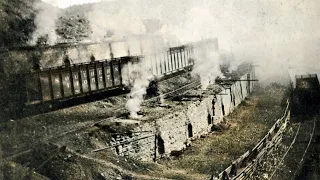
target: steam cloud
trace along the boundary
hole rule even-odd
[[[29,39],[29,44],[34,45],[36,45],[39,39],[39,38],[43,38],[46,44],[53,45],[57,42],[58,37],[55,30],[56,30],[56,22],[58,18],[59,10],[59,9],[53,7],[48,5],[41,2],[38,2],[34,4],[34,8],[37,12],[35,20],[36,29],[33,34],[30,40]]]
[[[105,23],[107,27],[113,27],[123,37],[135,34],[142,34],[147,33],[142,29],[143,19],[159,19],[163,25],[154,34],[162,35],[168,42],[168,44],[181,44],[198,41],[204,39],[216,37],[219,39],[219,47],[226,52],[232,53],[234,57],[229,70],[234,70],[241,62],[248,61],[254,62],[257,66],[258,78],[262,84],[267,84],[271,82],[285,82],[288,80],[287,71],[295,74],[307,71],[310,72],[320,72],[320,67],[316,67],[313,71],[310,64],[316,64],[319,57],[319,38],[320,32],[312,29],[319,29],[320,19],[316,18],[320,16],[320,3],[311,0],[299,1],[274,0],[258,1],[253,0],[245,1],[222,0],[214,1],[207,0],[197,1],[186,0],[183,4],[179,1],[159,0],[152,1],[142,0],[133,1],[123,0],[119,0],[112,3],[112,8],[117,16],[116,20],[111,26],[109,22],[98,19],[92,18],[91,22],[100,26]],[[194,73],[200,73],[203,89],[216,76],[222,75],[218,69],[220,62],[218,53],[203,50],[195,54],[196,63]],[[122,22],[127,22],[128,18],[131,21],[126,31],[122,31],[123,26]],[[99,29],[92,32],[99,32]],[[112,17],[112,13],[108,14]],[[108,12],[113,11],[104,10]],[[132,23],[136,24],[134,27]]]
[[[126,104],[127,109],[130,111],[130,117],[135,119],[140,117],[136,114],[140,111],[140,106],[143,101],[144,97],[146,93],[146,89],[148,86],[150,81],[152,80],[153,76],[148,66],[146,66],[147,63],[145,62],[147,59],[142,58],[140,62],[136,64],[128,64],[129,68],[128,67],[129,71],[125,73],[123,74],[125,74],[124,78],[128,86],[129,84],[133,85],[130,92],[129,99]],[[125,66],[123,69],[127,69]]]
[[[92,41],[97,42],[107,40],[123,39],[133,35],[138,35],[145,34],[145,27],[142,21],[141,17],[137,16],[133,13],[130,13],[129,8],[123,8],[117,9],[118,7],[117,2],[110,2],[104,5],[98,4],[94,5],[93,9],[87,16],[90,23],[92,33],[90,37]]]
[[[214,48],[211,47],[210,44],[207,43],[202,46],[198,47],[195,48],[193,57],[195,61],[195,64],[192,71],[192,74],[201,76],[200,77],[202,89],[206,89],[208,85],[214,83],[215,78],[218,76],[222,77],[223,75],[220,70],[220,56],[218,51],[214,51]]]
[[[319,42],[320,32],[316,30],[320,28],[320,2],[309,0],[300,1],[296,0],[289,1],[285,0],[269,0],[261,1],[251,0],[247,1],[221,0],[214,1],[208,0],[195,1],[191,0],[186,0],[182,3],[177,0],[137,0],[133,1],[129,0],[105,0],[92,6],[92,10],[87,12],[87,16],[90,21],[92,32],[92,40],[99,40],[112,37],[125,37],[138,34],[143,35],[147,33],[142,20],[149,19],[156,19],[160,21],[162,25],[153,34],[162,35],[169,43],[173,44],[191,42],[213,37],[219,38],[219,47],[234,54],[236,65],[243,61],[249,60],[256,61],[261,68],[260,79],[270,81],[276,80],[269,75],[273,75],[287,68],[292,72],[299,73],[306,72],[318,72],[320,67],[315,67],[310,64],[316,64],[319,57]],[[36,7],[43,10],[38,13],[36,23],[38,29],[34,35],[32,42],[38,37],[45,34],[50,34],[49,38],[51,43],[55,41],[56,37],[54,30],[54,26],[57,14],[53,8],[42,7],[41,3],[37,3]],[[66,7],[68,2],[60,0],[43,0],[55,4],[64,2],[63,7]],[[86,2],[95,2],[92,0],[80,0],[79,4]],[[232,68],[237,66],[231,64]],[[72,1],[74,5],[77,1]]]
[[[188,42],[192,42],[208,38],[217,37],[219,40],[219,47],[234,54],[235,60],[230,64],[233,70],[240,62],[247,61],[254,61],[259,66],[257,72],[260,72],[259,77],[261,81],[268,83],[276,80],[289,68],[291,72],[297,73],[307,71],[312,72],[320,69],[312,70],[309,64],[316,63],[319,56],[318,45],[320,32],[314,30],[320,27],[320,19],[316,18],[320,15],[320,3],[311,0],[299,1],[274,0],[260,1],[251,0],[244,2],[240,1],[226,0],[211,1],[209,0],[195,1],[187,0],[182,3],[180,1],[158,0],[153,1],[141,0],[132,1],[126,0],[119,0],[112,2],[104,2],[92,10],[95,13],[103,11],[109,13],[106,21],[100,18],[91,18],[92,24],[97,24],[97,30],[93,31],[99,32],[98,26],[107,27],[111,23],[110,27],[113,27],[123,37],[132,34],[142,34],[147,33],[143,30],[143,19],[159,19],[163,25],[153,34],[160,34],[164,36],[169,43],[176,44],[177,40],[181,44]],[[116,22],[109,18],[115,14],[117,15]],[[130,21],[129,26],[124,28],[124,23]],[[94,16],[93,17],[99,16],[99,13]],[[125,32],[121,29],[127,29]]]
[[[231,70],[244,61],[253,61],[257,66],[258,78],[263,85],[272,82],[287,81],[287,70],[292,74],[320,72],[318,60],[320,55],[319,51],[320,23],[320,2],[309,0],[300,1],[274,0],[257,1],[253,0],[244,1],[224,0],[203,0],[199,1],[187,0],[183,2],[176,0],[116,0],[102,2],[93,6],[92,11],[88,12],[87,16],[90,21],[92,31],[91,38],[94,41],[122,39],[134,35],[161,35],[170,46],[216,37],[219,39],[219,48],[234,55],[234,59],[231,63]],[[201,51],[195,54],[196,60],[195,73],[199,73],[202,77],[203,89],[213,76],[221,75],[217,68],[220,63],[217,54]],[[49,32],[53,29],[55,16],[43,10],[43,17],[50,17],[50,21],[39,17],[37,25],[39,29],[36,37]],[[152,32],[148,32],[143,19],[158,19],[162,24]],[[139,83],[133,87],[132,92],[142,86],[146,87],[147,79],[143,79],[140,87]],[[40,27],[45,20],[47,26]],[[145,69],[140,69],[139,73],[144,73]],[[50,39],[55,40],[54,32]],[[128,104],[135,104],[129,100]],[[143,96],[142,92],[139,97]]]

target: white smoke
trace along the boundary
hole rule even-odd
[[[265,68],[260,75],[260,79],[278,80],[267,76],[273,75],[279,72],[280,67],[295,69],[306,68],[309,64],[316,63],[319,56],[317,49],[319,43],[320,31],[316,30],[320,28],[320,3],[312,0],[306,0],[302,1],[296,0],[289,1],[285,0],[268,0],[262,1],[250,0],[246,1],[220,0],[215,1],[207,0],[196,1],[190,0],[186,0],[182,3],[177,0],[115,0],[113,1],[107,0],[93,6],[92,11],[88,13],[93,31],[92,38],[95,40],[100,40],[113,33],[115,37],[124,37],[137,34],[142,35],[146,33],[143,20],[148,19],[156,19],[160,21],[162,25],[154,34],[161,35],[167,40],[169,45],[180,43],[192,42],[208,38],[217,37],[219,40],[219,47],[233,53],[236,61],[230,65],[232,70],[241,62],[249,60],[255,61],[261,67],[266,65],[273,68]],[[74,0],[73,3],[79,2]],[[318,72],[320,68],[316,68]]]
[[[261,1],[251,0],[245,1],[223,0],[211,1],[213,0],[203,0],[199,1],[189,0],[182,1],[174,0],[117,0],[110,2],[97,3],[87,15],[90,21],[92,32],[91,38],[96,41],[105,40],[114,40],[128,37],[134,35],[146,35],[147,33],[144,22],[145,19],[156,19],[161,21],[162,26],[151,35],[160,35],[165,39],[170,46],[199,41],[200,40],[217,37],[219,40],[219,48],[226,50],[235,55],[231,63],[230,70],[235,69],[240,62],[249,61],[253,61],[258,66],[259,78],[260,82],[267,83],[281,80],[285,81],[284,75],[288,69],[295,74],[305,71],[320,72],[320,68],[318,65],[319,53],[320,31],[316,31],[320,28],[320,3],[312,0],[306,0],[302,1],[296,0],[289,1],[285,0],[269,0]],[[195,54],[196,59],[195,72],[199,73],[202,78],[204,88],[208,82],[212,81],[213,77],[220,75],[218,55],[209,50],[208,52],[200,52]],[[136,89],[140,85],[136,85]]]
[[[124,74],[124,79],[127,85],[132,85],[131,91],[129,95],[129,99],[126,104],[126,106],[130,113],[130,117],[135,119],[139,118],[138,114],[137,114],[140,110],[140,106],[144,99],[145,94],[150,81],[152,80],[153,76],[150,69],[147,65],[146,60],[147,62],[147,59],[141,58],[139,62],[135,64],[129,63],[126,68],[125,66],[123,69],[125,73]]]
[[[218,51],[213,48],[211,43],[205,43],[198,46],[195,46],[194,51],[193,58],[195,61],[194,66],[192,72],[192,74],[201,76],[200,77],[202,89],[206,89],[209,84],[213,84],[215,80],[216,77],[218,76],[222,77],[223,75],[220,70],[220,56]]]
[[[124,6],[121,9],[121,5],[116,2],[110,2],[106,3],[97,4],[93,6],[92,11],[88,12],[87,16],[90,23],[91,29],[91,40],[95,42],[103,41],[108,40],[113,40],[124,39],[134,35],[138,35],[145,34],[146,30],[141,18],[142,17],[130,12],[130,7]]]
[[[75,5],[91,3],[99,2],[102,0],[41,0],[43,1],[54,6],[61,8],[65,8]],[[113,0],[109,0],[111,1]]]
[[[220,70],[220,66],[221,64],[218,50],[216,42],[206,41],[207,40],[216,36],[217,36],[215,29],[217,25],[215,23],[215,19],[211,13],[208,8],[200,7],[195,6],[188,11],[187,10],[186,21],[180,29],[176,35],[181,42],[192,42],[196,41],[205,40],[205,41],[201,43],[197,43],[194,47],[194,51],[193,58],[195,60],[195,64],[193,68],[192,74],[199,75],[200,77],[202,89],[206,89],[208,85],[214,83],[215,78],[218,76],[223,76]],[[177,33],[173,31],[168,33]]]
[[[56,21],[57,21],[60,10],[51,6],[41,2],[38,2],[34,4],[34,8],[37,12],[34,22],[36,27],[36,29],[33,33],[31,39],[29,40],[29,44],[34,45],[38,42],[39,38],[44,38],[47,44],[52,45],[56,44],[58,37],[56,33]]]

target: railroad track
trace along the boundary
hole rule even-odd
[[[306,119],[302,118],[299,118],[298,122],[292,122],[283,134],[282,141],[279,146],[269,153],[262,161],[259,166],[257,170],[249,179],[257,180],[264,179],[285,179],[295,179],[299,173],[306,157],[311,146],[316,133],[316,128],[317,118],[310,118]]]
[[[283,138],[283,134],[287,126],[288,122],[290,118],[290,102],[288,99],[286,108],[282,117],[276,121],[276,122],[269,131],[265,137],[260,140],[253,149],[250,149],[237,159],[228,167],[215,178],[213,174],[210,179],[227,180],[227,179],[242,180],[252,178],[257,168],[262,163],[266,156],[274,150],[279,144]]]
[[[289,129],[287,124],[290,118],[289,101],[285,112],[282,118],[278,120],[268,133],[253,149],[248,151],[232,163],[232,165],[227,168],[222,172],[219,175],[216,179],[231,179],[235,180],[250,179],[295,179],[300,171],[309,149],[315,137],[318,118],[317,116],[309,117],[311,116],[303,116],[298,118],[298,123],[292,123]],[[291,127],[294,132],[289,133]],[[215,179],[212,175],[211,179]]]
[[[286,151],[281,158],[278,164],[275,168],[271,174],[268,179],[295,179],[295,178],[301,169],[303,163],[305,159],[311,144],[315,138],[317,118],[315,117],[311,118],[309,117],[300,117],[299,122],[295,131],[295,135],[292,140]]]

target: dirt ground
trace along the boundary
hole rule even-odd
[[[88,127],[93,125],[97,121],[121,114],[127,113],[125,106],[127,99],[127,95],[120,96],[112,97],[103,100],[84,104],[59,110],[51,112],[23,118],[24,119],[11,120],[8,122],[1,122],[0,127],[0,138],[4,156],[8,156],[33,148],[36,144],[41,143],[55,142],[58,139],[69,135],[73,136],[77,133],[82,131]],[[170,89],[178,88],[192,81],[197,80],[192,78],[190,80],[188,73],[187,75],[169,79],[160,83],[160,91],[164,93],[168,92]]]

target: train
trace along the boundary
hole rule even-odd
[[[87,100],[98,94],[104,97],[110,96],[115,92],[115,94],[120,94],[128,92],[128,84],[125,82],[128,77],[132,65],[140,62],[144,62],[144,64],[157,81],[160,81],[192,70],[194,63],[193,55],[196,48],[200,48],[204,47],[210,48],[214,51],[218,51],[218,43],[217,39],[211,39],[194,43],[165,48],[143,49],[141,47],[143,43],[140,42],[140,47],[132,46],[128,49],[128,43],[121,43],[126,46],[119,49],[119,41],[114,46],[111,42],[107,45],[94,44],[82,45],[70,45],[66,45],[51,47],[44,47],[40,53],[34,48],[26,49],[24,48],[11,50],[10,57],[18,57],[19,59],[15,61],[21,64],[19,67],[11,67],[12,71],[4,68],[0,73],[5,74],[12,79],[5,93],[10,94],[6,97],[13,97],[8,101],[19,110],[29,106],[36,106],[46,104],[50,105],[56,103],[61,104],[67,101],[83,97]],[[79,55],[75,57],[65,51],[73,51],[78,48],[78,53],[72,53]],[[97,46],[89,51],[87,47]],[[81,56],[82,60],[76,60],[76,58]],[[134,49],[140,49],[134,53]],[[83,61],[83,55],[87,59]],[[3,68],[8,64],[2,64]],[[1,63],[9,61],[2,60]],[[106,47],[105,52],[102,47]],[[41,58],[36,57],[40,54]],[[83,51],[86,52],[85,56]]]
[[[148,58],[148,56],[129,56],[99,61],[93,61],[89,63],[84,63],[68,65],[45,69],[35,71],[31,73],[22,76],[23,82],[21,87],[25,88],[25,104],[30,105],[50,101],[67,99],[113,89],[123,89],[125,85],[123,75],[125,71],[129,71],[130,66],[124,66],[130,63],[137,63],[144,58]],[[181,46],[168,49],[167,55],[162,54],[162,58],[159,54],[159,59],[155,59],[150,58],[150,68],[158,80],[161,80],[175,73],[187,71],[191,69],[194,62],[191,58],[192,49],[189,47]]]
[[[293,87],[292,96],[292,103],[291,107],[292,111],[291,111],[293,115],[312,115],[319,112],[320,100],[320,86],[317,74],[307,74],[303,75],[296,75],[295,78],[295,87]]]

